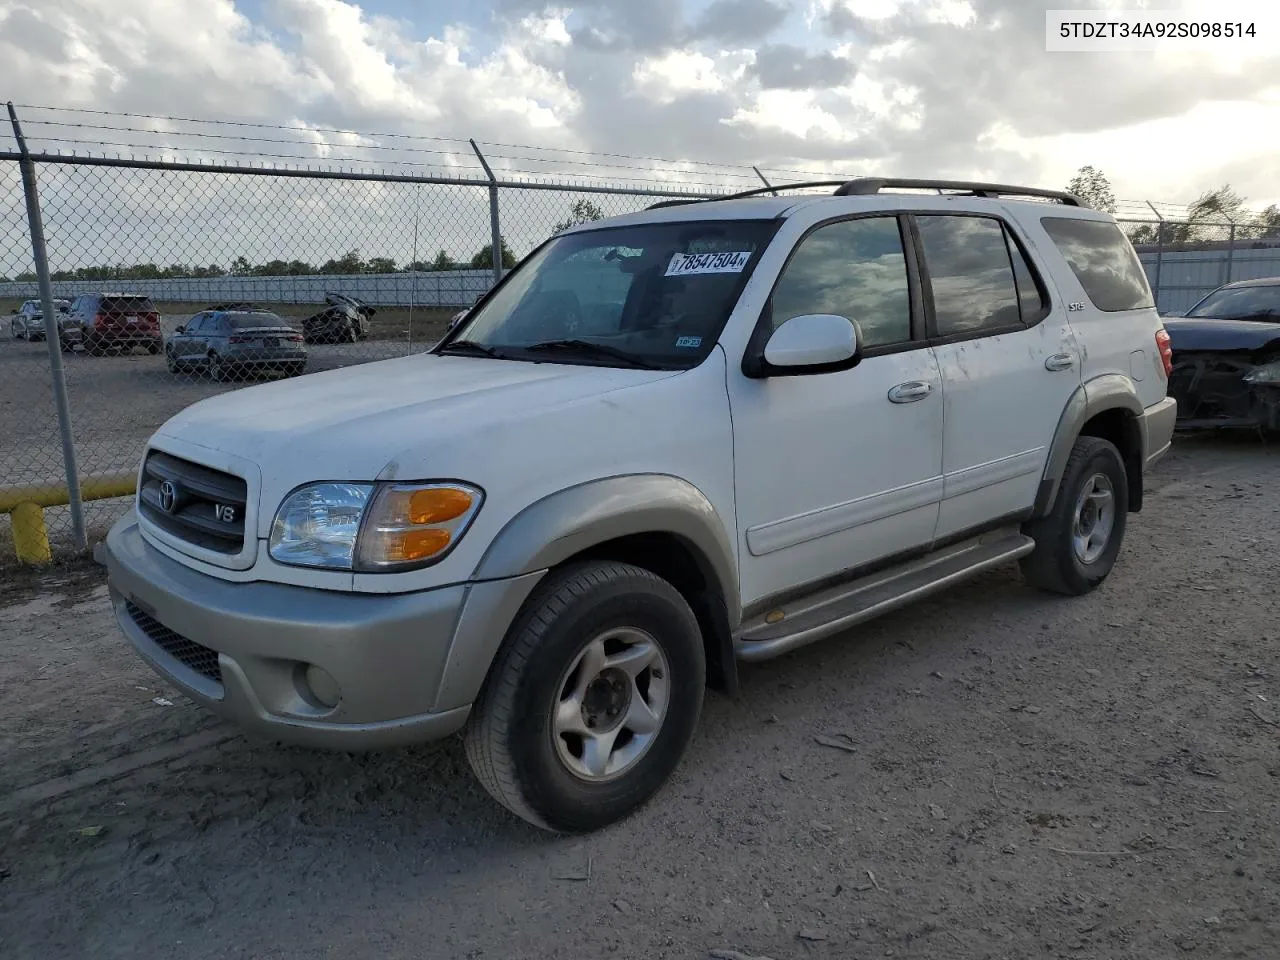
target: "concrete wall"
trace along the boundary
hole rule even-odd
[[[54,296],[72,298],[80,294],[104,292],[129,292],[150,295],[154,300],[209,304],[220,301],[243,300],[264,303],[323,303],[326,290],[345,293],[379,306],[426,306],[457,307],[468,306],[492,284],[492,270],[460,270],[452,271],[343,276],[249,277],[232,276],[203,279],[181,279],[117,281],[54,281]],[[26,299],[39,296],[36,282],[0,282],[0,298]]]

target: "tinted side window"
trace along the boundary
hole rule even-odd
[[[1070,266],[1094,306],[1103,311],[1111,312],[1154,307],[1154,301],[1142,266],[1130,242],[1117,225],[1110,222],[1046,216],[1041,223]]]
[[[1031,325],[1039,321],[1047,312],[1048,304],[1042,293],[1037,281],[1035,270],[1024,254],[1014,238],[1006,229],[1006,238],[1009,254],[1012,261],[1021,317],[1024,324]]]
[[[772,297],[772,321],[775,329],[791,317],[809,314],[835,314],[857,321],[866,346],[873,347],[911,340],[909,283],[901,234],[896,217],[875,217],[838,222],[815,230],[800,243],[779,280]]]
[[[928,275],[932,288],[937,336],[944,337],[1006,330],[1021,326],[1018,292],[1002,226],[996,219],[973,216],[919,216],[917,220]]]

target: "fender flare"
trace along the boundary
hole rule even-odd
[[[731,625],[737,623],[741,615],[736,556],[730,537],[716,509],[702,492],[688,481],[667,474],[629,474],[585,482],[556,492],[524,508],[508,522],[490,544],[472,574],[471,580],[488,580],[519,576],[552,567],[594,546],[626,536],[647,533],[668,533],[680,539],[696,557],[710,586],[722,594]]]
[[[1059,419],[1031,516],[1038,518],[1047,515],[1053,506],[1070,453],[1085,424],[1099,414],[1115,408],[1134,417],[1134,429],[1139,448],[1136,458],[1126,458],[1126,467],[1141,470],[1146,458],[1144,431],[1138,426],[1146,411],[1130,380],[1120,374],[1104,374],[1081,384],[1070,397]],[[1136,478],[1137,488],[1141,489],[1141,474]]]

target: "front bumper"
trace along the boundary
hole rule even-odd
[[[1165,397],[1161,401],[1146,408],[1141,419],[1144,436],[1145,468],[1149,469],[1170,450],[1176,421],[1178,407],[1175,398]]]
[[[110,596],[120,628],[151,667],[197,702],[250,731],[276,739],[342,750],[373,749],[447,737],[464,726],[475,693],[506,626],[480,615],[467,600],[472,591],[481,613],[505,613],[512,605],[492,602],[495,596],[523,598],[527,591],[517,580],[498,584],[457,585],[408,594],[386,595],[343,593],[266,582],[234,583],[209,576],[171,559],[144,541],[132,513],[110,530],[106,550]],[[335,708],[321,705],[306,682],[307,665],[318,665],[335,680],[342,696]],[[445,698],[448,707],[435,709],[447,668],[455,677],[481,678],[464,686],[464,696]],[[466,606],[469,620],[486,626],[479,637],[457,627]],[[461,650],[453,648],[457,634],[464,634]]]

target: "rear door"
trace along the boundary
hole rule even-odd
[[[1065,310],[1028,253],[1029,245],[1002,216],[976,213],[919,215],[913,218],[920,256],[930,338],[942,377],[945,403],[942,467],[944,481],[937,533],[938,539],[954,537],[1032,508],[1059,418],[1080,383],[1079,351]]]

